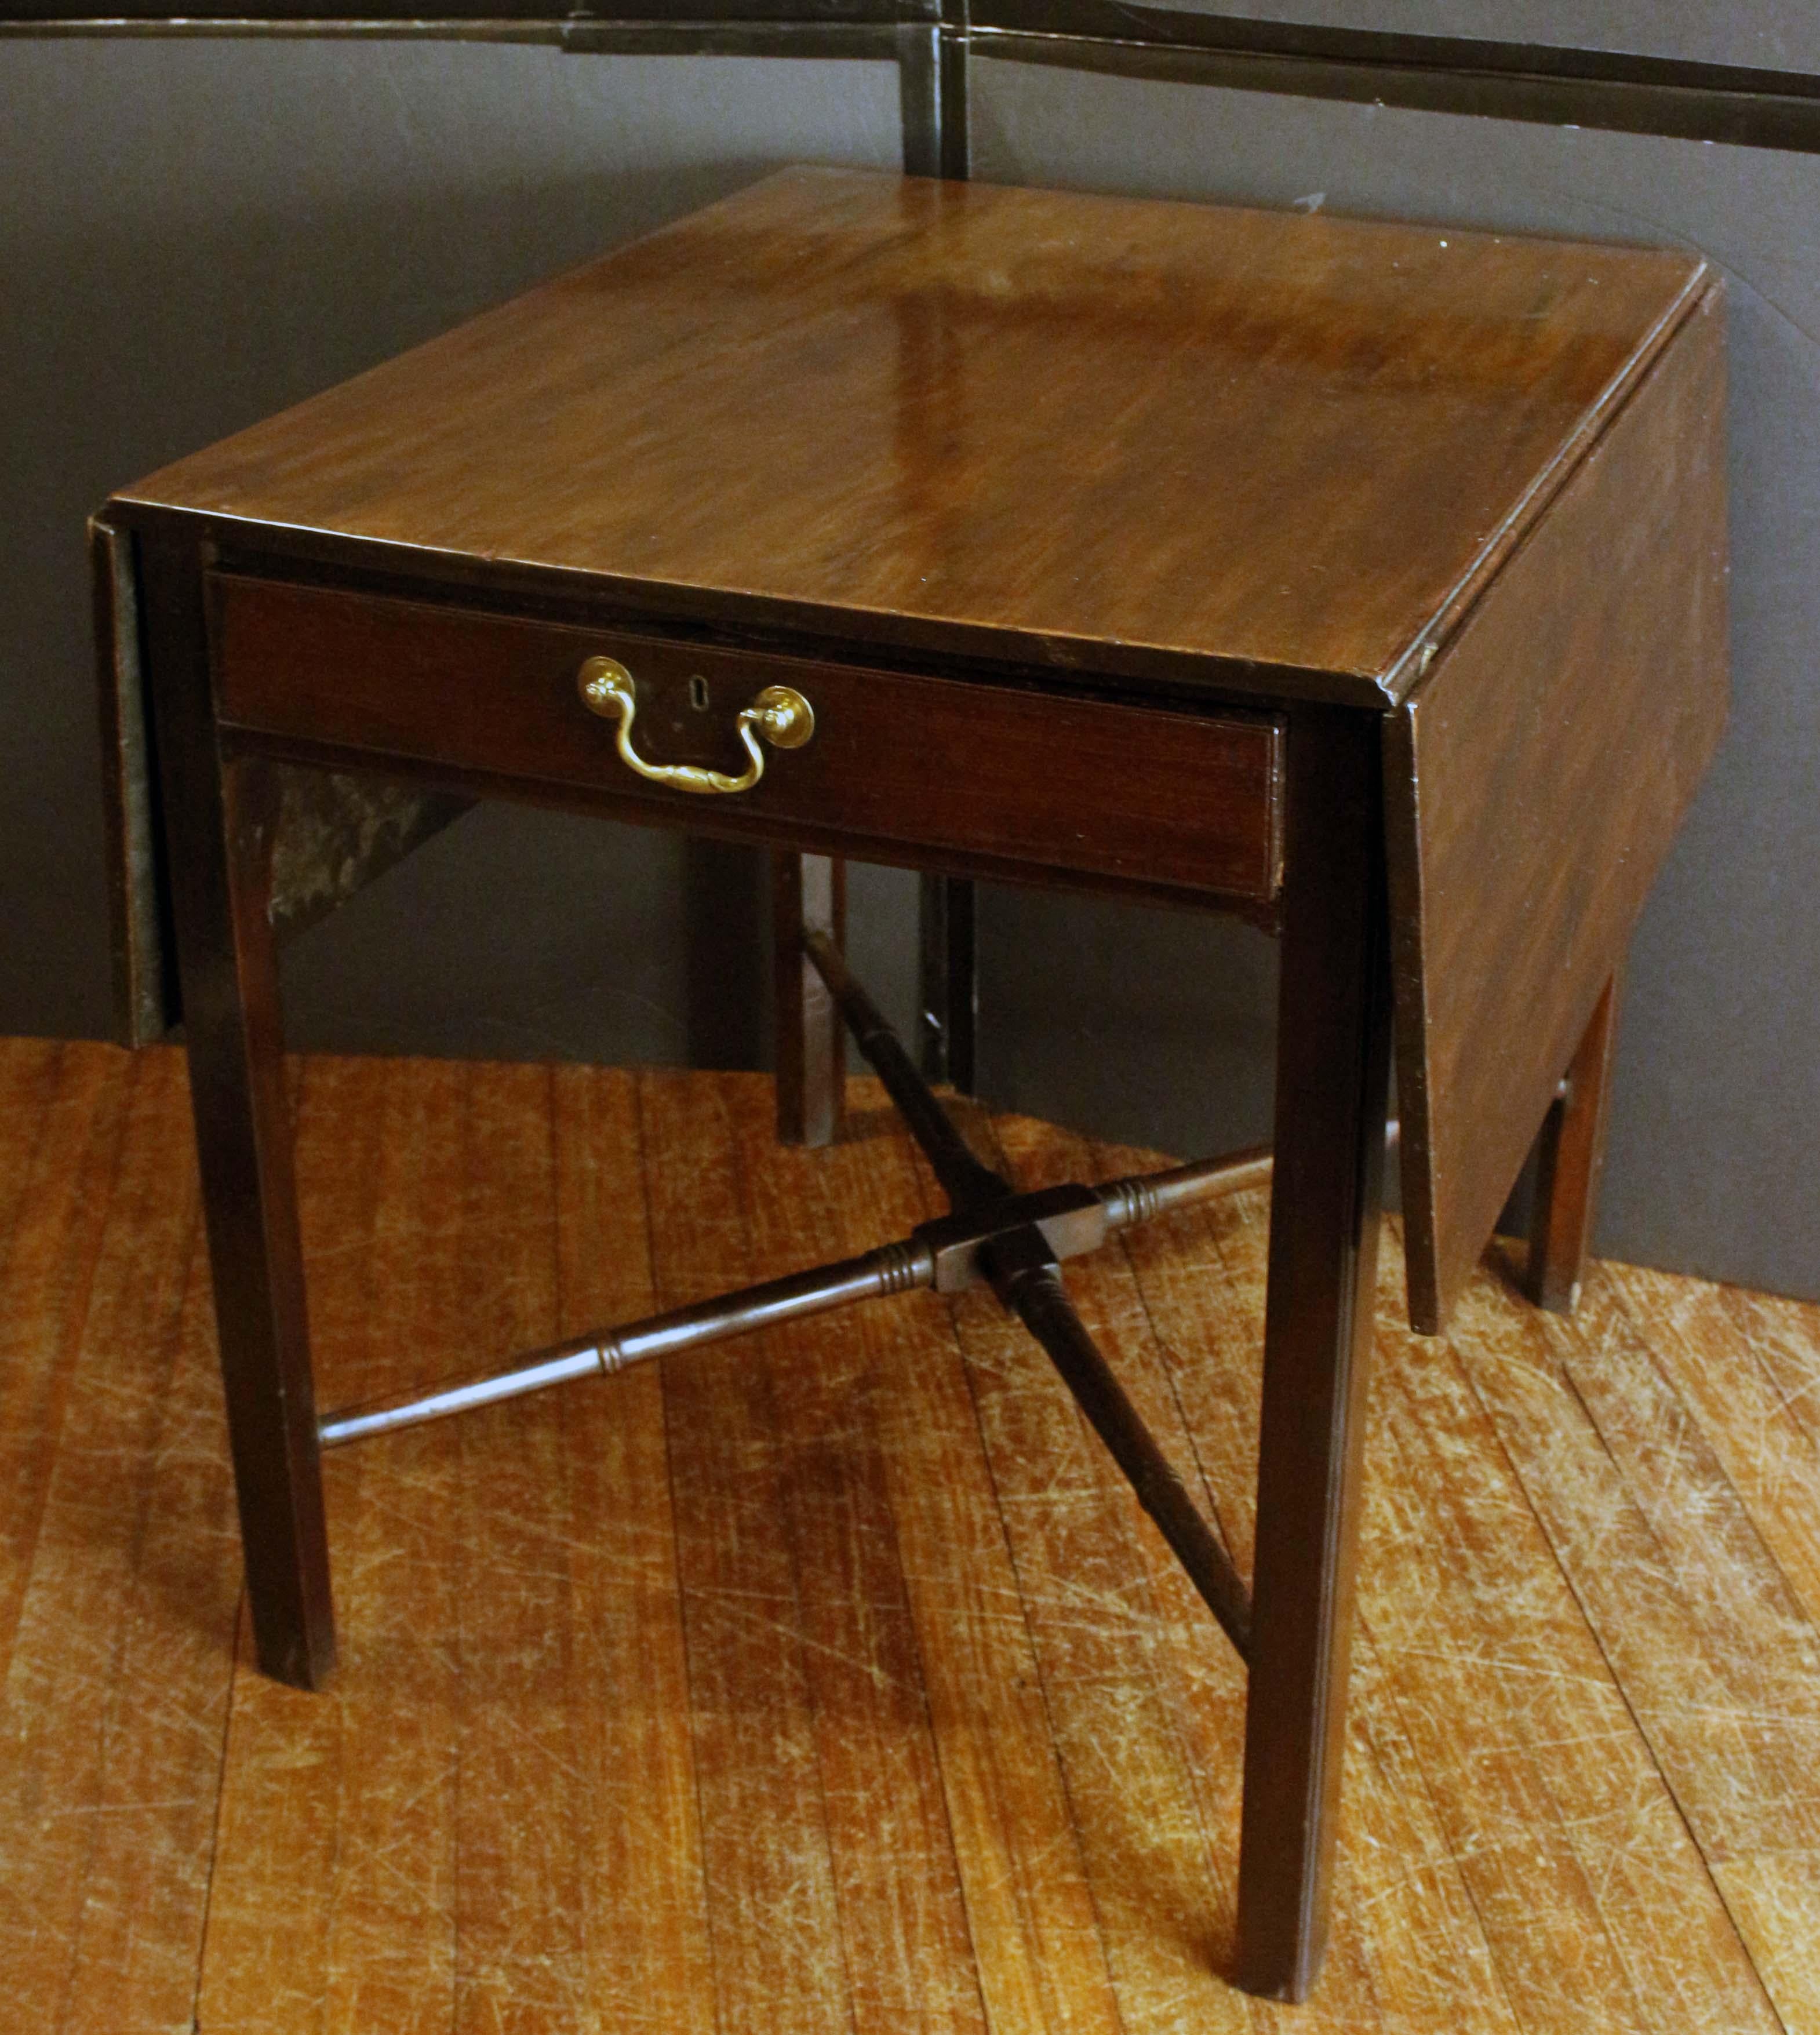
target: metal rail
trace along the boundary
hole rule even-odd
[[[1811,73],[1551,45],[1265,21],[1133,4],[1133,0],[973,0],[971,45],[976,55],[1109,73],[1310,98],[1799,152],[1820,152],[1820,77]]]
[[[903,73],[908,164],[916,173],[965,175],[967,75],[974,57],[1294,96],[1800,152],[1820,152],[1820,78],[1811,73],[1604,51],[1208,15],[1112,0],[646,0],[635,9],[557,14],[547,0],[488,0],[488,13],[430,18],[379,5],[308,12],[280,0],[235,0],[192,13],[93,13],[78,0],[0,0],[0,36],[262,36],[545,43],[570,51],[897,60]]]

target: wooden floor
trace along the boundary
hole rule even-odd
[[[261,1681],[248,1663],[180,1057],[26,1042],[0,1048],[0,2020],[34,2035],[492,2030],[1144,2035],[1227,2030],[1820,2031],[1820,1309],[1611,1266],[1597,1271],[1571,1326],[1535,1315],[1488,1267],[1449,1341],[1416,1341],[1397,1326],[1399,1266],[1386,1251],[1337,1933],[1315,2003],[1266,2008],[1228,1986],[1244,1683],[1233,1658],[1049,1374],[985,1297],[912,1296],[348,1451],[331,1462],[330,1510],[344,1656],[332,1694],[310,1698]],[[930,1182],[864,1089],[861,1137],[823,1155],[775,1149],[758,1078],[317,1059],[301,1069],[301,1157],[324,1403],[336,1403],[901,1234],[931,1208]],[[1266,1203],[1253,1194],[1137,1234],[1070,1273],[1082,1309],[1242,1564],[1248,1563]],[[1139,1157],[1010,1119],[995,1134],[1024,1180],[1127,1171]]]

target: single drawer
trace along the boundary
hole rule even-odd
[[[1280,725],[1269,716],[1184,712],[723,649],[222,574],[211,581],[212,631],[219,706],[224,723],[243,731],[565,791],[580,787],[634,809],[661,807],[667,823],[785,839],[792,826],[849,838],[854,854],[914,862],[917,852],[1035,872],[1065,872],[1269,902],[1280,872]],[[731,777],[748,768],[735,718],[766,687],[792,687],[813,708],[814,734],[799,748],[761,747],[762,777],[746,790],[707,794],[649,781],[617,754],[618,723],[589,709],[577,690],[581,666],[602,656],[626,668],[635,690],[634,754],[654,765],[691,765]]]

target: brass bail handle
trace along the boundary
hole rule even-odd
[[[801,747],[814,734],[814,717],[808,700],[792,688],[774,685],[764,687],[735,717],[735,729],[750,759],[746,769],[738,777],[695,765],[655,765],[639,757],[632,747],[632,733],[637,709],[634,679],[626,667],[611,658],[600,655],[586,660],[578,674],[577,684],[581,699],[592,712],[617,722],[616,747],[621,759],[641,777],[682,790],[701,794],[735,794],[750,790],[761,780],[765,763],[758,737],[782,750]]]

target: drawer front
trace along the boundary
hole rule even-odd
[[[1218,717],[711,647],[220,574],[211,581],[212,634],[220,711],[225,724],[244,731],[551,788],[603,793],[632,809],[666,808],[669,823],[784,839],[792,826],[852,837],[853,852],[882,860],[948,857],[1269,901],[1279,881],[1280,727],[1272,717],[1223,712]],[[735,717],[765,686],[794,687],[814,708],[814,735],[798,749],[765,747],[762,780],[736,795],[702,794],[647,781],[616,754],[617,724],[589,710],[577,690],[581,665],[601,655],[622,664],[636,683],[635,752],[649,761],[740,773],[746,766]]]

